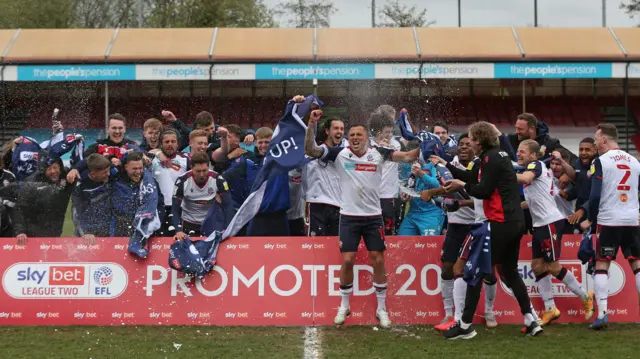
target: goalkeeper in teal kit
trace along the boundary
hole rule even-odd
[[[432,201],[424,201],[418,197],[411,197],[408,211],[404,219],[401,224],[398,234],[402,236],[418,235],[422,236],[441,235],[445,212]],[[416,163],[413,164],[411,170],[412,175],[409,180],[408,187],[414,187],[416,193],[435,188],[441,187],[436,176],[436,167],[430,162],[423,165]],[[401,197],[406,200],[409,196],[401,191]]]

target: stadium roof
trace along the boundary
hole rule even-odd
[[[0,30],[0,45],[3,63],[71,63],[146,62],[166,63],[179,62],[333,62],[500,61],[618,61],[640,59],[640,28],[472,28],[459,28],[436,28],[310,29],[265,29],[215,28],[171,29],[32,29]]]

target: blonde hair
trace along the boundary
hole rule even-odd
[[[273,131],[271,128],[267,127],[261,127],[256,131],[255,136],[256,139],[267,138],[269,138],[273,136]]]
[[[541,151],[541,146],[536,141],[531,139],[526,139],[528,140],[523,140],[520,144],[520,146],[524,146],[527,147],[530,152],[535,153],[538,158],[544,156],[544,155]]]

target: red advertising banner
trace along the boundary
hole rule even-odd
[[[127,254],[127,238],[100,239],[96,245],[85,245],[80,238],[31,238],[26,246],[18,246],[13,242],[0,245],[0,268],[3,289],[0,293],[0,325],[330,325],[340,302],[338,289],[341,258],[337,239],[329,237],[296,237],[272,238],[240,237],[223,242],[215,270],[201,281],[186,277],[168,268],[168,252],[172,239],[166,238],[154,239],[149,259],[142,260]],[[439,266],[442,237],[390,237],[387,241],[386,264],[389,285],[387,305],[391,319],[396,324],[437,324],[444,316],[439,278],[441,271]],[[640,322],[637,294],[632,274],[625,260],[620,258],[610,269],[609,319],[613,321]],[[376,300],[371,278],[372,272],[366,253],[362,247],[357,257],[356,276],[351,303],[352,316],[346,322],[352,325],[376,324],[375,314]],[[564,313],[559,322],[583,322],[581,301],[554,279],[554,289],[557,307]],[[566,236],[563,240],[563,263],[586,288],[593,288],[593,281],[576,258],[580,236]],[[496,302],[496,313],[499,323],[522,323],[522,318],[516,302],[505,286],[500,285]],[[536,309],[542,306],[530,266],[531,250],[529,237],[522,242],[520,272],[528,287]],[[480,322],[484,306],[480,303],[477,315]]]

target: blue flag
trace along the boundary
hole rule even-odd
[[[396,122],[396,124],[399,128],[402,136],[405,140],[410,141],[416,140],[420,141],[421,157],[424,161],[428,161],[433,154],[449,162],[453,160],[452,156],[446,153],[445,148],[439,137],[432,133],[423,131],[416,133],[413,132],[406,109],[402,109],[399,118]]]
[[[469,248],[469,252],[466,264],[465,265],[463,278],[470,286],[474,286],[482,279],[487,276],[491,275],[492,271],[491,246],[491,238],[490,225],[488,221],[481,223],[475,223],[470,226],[470,234],[472,238]]]
[[[264,164],[257,175],[249,195],[226,228],[223,233],[215,229],[204,241],[181,241],[173,245],[169,261],[171,267],[182,272],[193,271],[200,273],[210,271],[213,267],[215,260],[219,243],[237,234],[260,210],[268,183],[277,176],[283,174],[288,174],[289,171],[303,166],[311,160],[305,154],[304,148],[305,136],[307,127],[303,120],[313,109],[321,107],[323,103],[314,95],[309,95],[302,103],[295,103],[291,101],[287,104],[284,116],[280,119],[272,137],[267,155],[264,160]],[[186,270],[183,264],[187,259],[195,263]],[[202,252],[207,252],[206,256],[202,258]],[[177,266],[172,265],[173,261]],[[182,262],[179,258],[183,258]]]
[[[133,231],[129,242],[128,251],[136,255],[141,258],[146,258],[149,252],[149,239],[161,226],[161,222],[159,218],[159,214],[157,209],[158,203],[158,186],[150,171],[145,170],[140,186],[138,202],[138,207],[136,211],[132,225]]]

